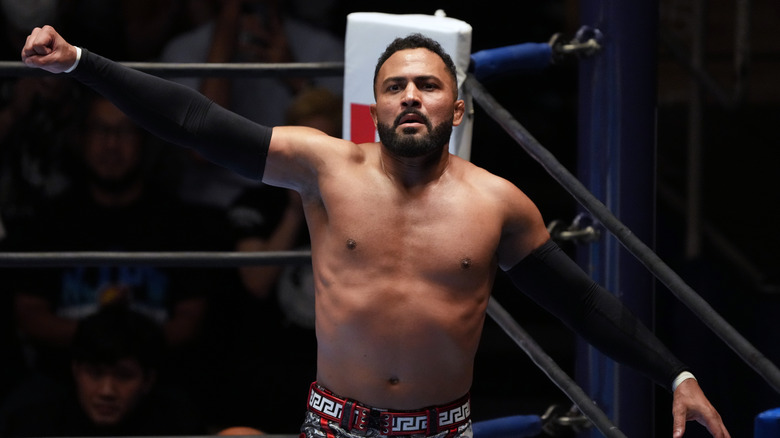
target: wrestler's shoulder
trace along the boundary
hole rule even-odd
[[[355,144],[354,142],[329,135],[317,129],[303,126],[278,126],[273,128],[272,143],[280,147],[302,147],[326,154],[345,154],[349,155],[354,154],[361,153],[360,145]]]
[[[505,191],[514,192],[519,190],[515,185],[506,179],[466,160],[453,155],[451,158],[451,164],[459,175],[465,180],[476,186],[481,190],[500,191]]]

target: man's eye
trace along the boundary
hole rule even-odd
[[[96,379],[106,374],[105,368],[103,367],[91,364],[85,364],[83,367],[84,372],[91,377]]]
[[[117,380],[125,382],[133,380],[139,377],[139,373],[132,370],[129,370],[121,368],[114,371],[114,376]]]

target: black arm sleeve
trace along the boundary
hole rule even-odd
[[[214,103],[196,91],[179,84],[129,68],[83,49],[79,65],[70,75],[106,97],[141,126],[155,135],[171,143],[196,150],[208,159],[247,177],[260,180],[263,174],[271,136],[271,128],[260,125],[227,110]]]
[[[673,380],[681,372],[688,368],[670,352],[652,332],[613,295],[594,281],[550,239],[513,267],[507,273],[515,285],[536,302],[559,318],[569,327],[598,349],[616,360],[645,374],[659,385],[670,390]]]

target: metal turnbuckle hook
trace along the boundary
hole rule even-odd
[[[601,50],[602,46],[603,35],[598,29],[594,29],[583,25],[578,31],[573,39],[565,41],[561,33],[557,33],[552,36],[548,43],[552,50],[553,62],[560,62],[569,57],[589,57]]]
[[[593,426],[590,420],[578,410],[576,406],[573,406],[567,410],[560,405],[555,404],[550,406],[540,418],[542,421],[542,429],[547,435],[554,436],[571,436],[572,433],[580,433]]]
[[[561,220],[554,220],[546,227],[553,240],[558,241],[570,241],[576,243],[588,243],[593,242],[599,239],[601,235],[600,231],[596,226],[592,218],[583,213],[577,215],[570,225]]]

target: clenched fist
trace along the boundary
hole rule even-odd
[[[21,53],[22,61],[28,66],[42,69],[54,73],[59,73],[67,71],[76,63],[78,55],[77,48],[66,42],[56,31],[53,27],[47,25],[42,28],[35,28],[28,37]]]

